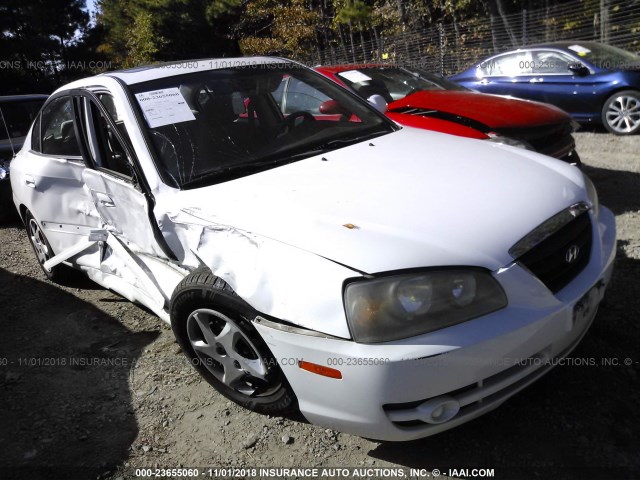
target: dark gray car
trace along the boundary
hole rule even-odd
[[[0,96],[0,221],[5,220],[14,214],[14,207],[11,196],[11,190],[9,178],[10,172],[10,163],[13,157],[22,147],[25,138],[34,119],[42,106],[48,95],[34,94],[27,95]]]

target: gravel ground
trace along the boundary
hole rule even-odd
[[[492,413],[456,429],[430,438],[406,443],[377,442],[309,425],[301,416],[273,417],[250,413],[227,401],[202,381],[183,358],[170,330],[150,313],[80,277],[61,286],[45,281],[20,225],[0,225],[0,478],[135,478],[135,468],[220,467],[362,467],[375,478],[375,468],[400,466],[469,477],[473,469],[492,468],[496,478],[598,479],[640,478],[638,355],[640,292],[640,137],[622,138],[598,132],[577,133],[578,149],[604,203],[615,212],[619,231],[617,267],[606,300],[592,329],[572,355],[575,364],[560,366]]]

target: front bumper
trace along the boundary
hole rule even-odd
[[[615,218],[609,210],[601,208],[598,222],[593,221],[594,241],[589,264],[570,284],[554,295],[538,280],[516,263],[495,273],[510,300],[508,308],[465,323],[405,340],[380,344],[363,344],[337,339],[303,335],[273,328],[257,323],[256,327],[271,349],[298,398],[300,410],[310,422],[341,431],[379,440],[410,440],[427,436],[452,428],[496,408],[508,398],[546,373],[576,346],[592,322],[611,276],[615,253]],[[300,359],[340,370],[342,379],[324,377],[298,368]]]

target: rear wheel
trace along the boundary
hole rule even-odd
[[[628,135],[636,133],[640,131],[640,92],[630,90],[615,93],[604,103],[602,114],[602,120],[605,127],[609,132],[619,135]]]
[[[295,403],[295,397],[274,357],[251,323],[251,319],[255,317],[256,312],[233,292],[229,285],[206,269],[198,269],[185,278],[176,288],[171,301],[171,322],[174,333],[183,351],[197,371],[221,394],[246,408],[260,413],[271,414],[282,413],[292,409]]]
[[[28,209],[25,213],[25,222],[28,238],[30,242],[40,266],[46,277],[50,280],[55,282],[59,282],[67,278],[70,268],[65,265],[60,264],[54,267],[50,270],[45,269],[44,263],[55,255],[40,225]]]

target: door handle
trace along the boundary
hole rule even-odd
[[[31,188],[36,188],[36,184],[35,179],[33,176],[29,175],[25,175],[25,185]]]

